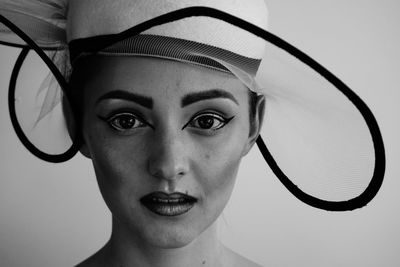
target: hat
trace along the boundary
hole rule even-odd
[[[69,96],[68,82],[71,72],[82,57],[99,55],[126,56],[146,56],[178,61],[233,74],[251,90],[266,97],[266,116],[261,135],[257,140],[257,144],[264,158],[276,176],[295,197],[316,208],[335,211],[351,210],[364,206],[376,195],[382,183],[385,167],[384,145],[377,122],[367,105],[339,79],[310,57],[278,37],[267,31],[267,9],[263,0],[246,1],[228,0],[190,0],[186,1],[124,0],[113,1],[99,0],[17,0],[0,0],[0,43],[21,48],[21,53],[16,63],[10,80],[9,97],[10,113],[14,128],[20,139],[32,153],[42,159],[52,162],[61,162],[72,158],[79,149],[79,138],[69,136],[60,103],[63,95]],[[46,67],[50,72],[49,76],[37,69],[40,64]]]

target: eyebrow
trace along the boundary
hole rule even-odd
[[[226,98],[231,100],[238,105],[240,105],[239,104],[235,97],[230,93],[224,90],[220,89],[212,89],[210,90],[186,94],[182,99],[181,103],[181,107],[184,107],[200,101],[201,101],[218,98]]]
[[[146,108],[151,109],[153,108],[153,102],[152,98],[134,93],[121,90],[115,90],[107,93],[101,96],[96,102],[96,104],[103,100],[108,99],[118,99],[130,101],[134,102]]]
[[[224,90],[220,89],[212,89],[210,90],[186,94],[181,101],[181,107],[185,107],[194,103],[201,101],[213,99],[218,98],[225,98],[231,100],[238,105],[239,104],[235,97],[230,93]],[[151,109],[153,108],[153,99],[149,97],[134,93],[121,90],[115,90],[107,93],[101,96],[96,102],[97,105],[101,100],[112,99],[118,99],[130,101],[134,102],[146,108]]]

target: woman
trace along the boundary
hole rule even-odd
[[[94,56],[78,62],[71,79],[80,100],[82,122],[83,144],[80,150],[85,156],[92,159],[101,192],[113,215],[112,237],[104,248],[79,266],[255,266],[255,264],[224,247],[218,240],[215,222],[229,199],[241,158],[250,150],[259,133],[263,110],[263,96],[255,97],[255,115],[250,114],[250,95],[247,88],[233,75],[203,67],[171,60],[149,57]],[[72,3],[70,11],[86,9],[99,8],[98,3],[86,5]],[[80,18],[72,17],[71,21],[79,23]],[[113,13],[108,9],[107,14]]]
[[[235,78],[223,73],[171,61],[138,57],[126,58],[111,57],[94,59],[85,66],[84,75],[88,78],[84,85],[83,118],[82,124],[85,143],[80,150],[85,156],[92,159],[101,192],[113,215],[113,227],[111,239],[104,248],[81,266],[99,266],[101,262],[107,266],[120,265],[147,266],[194,266],[198,265],[223,266],[254,266],[250,262],[223,247],[217,239],[215,221],[222,211],[231,193],[240,161],[254,143],[259,131],[259,118],[262,112],[262,97],[257,104],[257,114],[250,128],[248,96],[246,88]]]
[[[161,15],[189,6],[204,5],[222,10],[264,28],[266,20],[266,11],[263,1],[249,5],[238,6],[228,1],[221,1],[217,4],[210,1],[194,1],[190,4],[152,3],[148,1],[119,1],[112,4],[95,1],[70,1],[68,9],[67,34],[73,75],[63,74],[69,81],[68,89],[64,88],[64,107],[70,134],[81,153],[92,160],[101,192],[113,216],[112,236],[109,242],[97,253],[79,266],[201,266],[254,266],[252,262],[230,251],[218,241],[215,222],[228,200],[233,187],[240,161],[258,139],[263,119],[266,92],[253,80],[264,50],[265,41],[251,33],[225,22],[209,18],[187,18],[169,23],[156,21],[157,27],[147,27],[139,37],[131,27]],[[334,194],[321,201],[319,193],[311,190],[317,197],[307,200],[308,196],[297,193],[297,197],[311,205],[333,210],[349,209],[365,204],[366,198],[345,207]],[[38,117],[43,118],[53,109],[44,105]],[[291,192],[296,192],[283,175],[281,179]],[[277,172],[281,171],[269,157],[270,166]],[[365,190],[369,195],[378,189],[375,185],[372,190]]]

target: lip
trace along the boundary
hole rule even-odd
[[[152,212],[158,215],[163,216],[169,216],[167,217],[177,216],[181,215],[189,211],[194,206],[197,201],[197,199],[189,195],[181,193],[175,193],[169,194],[162,192],[154,192],[143,196],[140,200],[141,204],[143,205]]]

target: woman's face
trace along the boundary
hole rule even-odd
[[[196,238],[216,220],[227,203],[232,191],[240,161],[253,145],[257,134],[250,130],[248,95],[247,89],[235,78],[231,75],[205,68],[177,62],[143,57],[99,57],[91,64],[93,69],[85,82],[83,132],[85,142],[81,152],[92,159],[100,190],[114,218],[114,227],[118,226],[142,241],[160,247],[178,247],[186,245]]]

